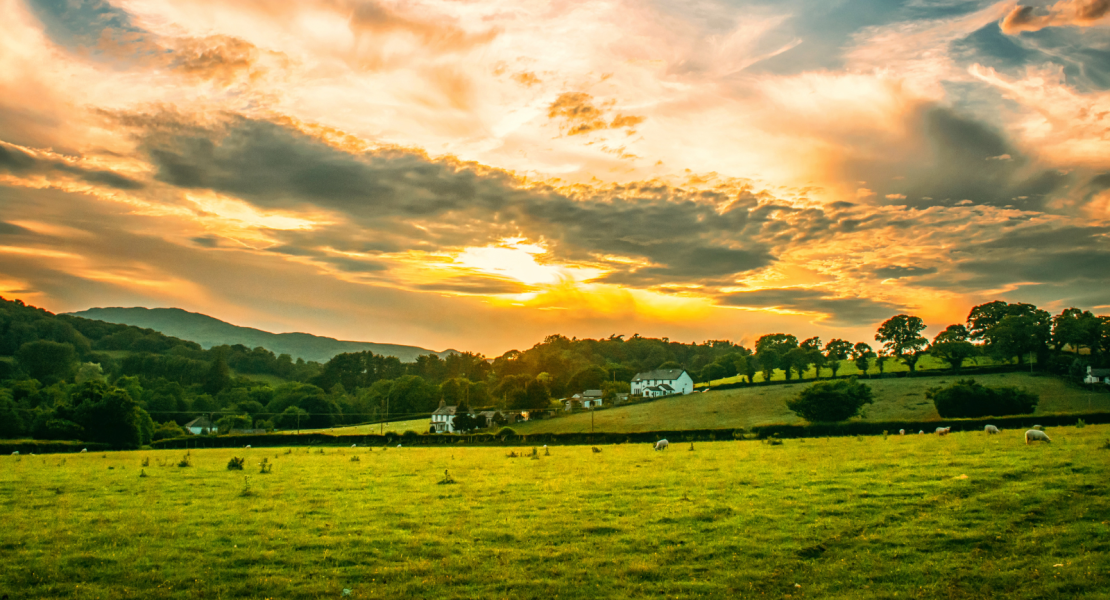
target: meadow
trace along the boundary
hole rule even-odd
[[[227,449],[193,450],[184,468],[182,450],[0,457],[0,507],[6,519],[0,543],[0,589],[14,598],[751,598],[1103,598],[1110,587],[1110,426],[1050,428],[1053,444],[1025,446],[1021,431],[938,435],[787,440],[778,446],[753,440],[673,445],[661,453],[647,445],[565,446],[538,449],[501,447]],[[246,471],[226,470],[231,456],[246,457]],[[274,466],[268,474],[258,473],[263,458]]]
[[[593,413],[577,413],[559,418],[515,424],[513,428],[523,434],[590,431],[613,432],[631,432],[685,429],[746,428],[774,423],[791,424],[804,421],[786,408],[786,400],[795,396],[813,381],[804,381],[799,383],[749,387],[672,397],[639,404],[604,409]],[[860,379],[873,388],[874,404],[864,406],[861,416],[853,419],[875,421],[902,420],[925,421],[940,419],[931,401],[924,396],[927,389],[953,383],[958,377],[942,376],[886,379]],[[1110,410],[1110,394],[1091,392],[1071,385],[1059,378],[1012,371],[1008,373],[977,375],[972,378],[984,385],[1020,387],[1040,395],[1040,402],[1034,414],[1075,413]]]

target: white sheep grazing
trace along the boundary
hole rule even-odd
[[[1047,434],[1040,430],[1030,429],[1025,434],[1025,441],[1027,445],[1032,441],[1042,441],[1051,443],[1051,439],[1049,438]]]
[[[989,424],[985,426],[984,431],[988,434],[995,434],[999,433],[999,429],[995,426]]]
[[[357,447],[357,444],[352,444],[351,448],[352,447],[353,448]]]
[[[667,449],[669,446],[669,440],[663,439],[656,442],[654,446],[654,450],[658,451]]]
[[[15,456],[20,454],[21,453],[17,450],[12,452],[12,455]]]
[[[945,436],[950,432],[951,428],[950,426],[948,427],[937,427],[935,433],[936,433],[941,436]]]
[[[251,449],[251,445],[248,445],[244,446],[244,448],[249,449]]]
[[[900,429],[899,431],[899,435],[905,435],[905,431],[904,429]]]
[[[919,430],[919,431],[918,435],[922,435],[924,434],[923,430]]]

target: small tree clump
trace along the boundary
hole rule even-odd
[[[244,458],[232,457],[229,461],[227,465],[227,470],[243,470],[244,466],[245,460]]]
[[[932,400],[940,416],[944,418],[971,418],[1032,413],[1039,401],[1039,397],[1035,394],[1013,387],[990,388],[982,385],[971,379],[965,379],[943,388],[931,388],[926,391],[926,397]]]
[[[786,402],[788,408],[799,416],[811,422],[833,422],[846,420],[858,414],[863,405],[873,403],[871,388],[867,384],[859,383],[854,376],[848,380],[839,380],[816,383],[805,389],[796,397]]]

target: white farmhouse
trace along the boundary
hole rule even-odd
[[[651,371],[639,373],[631,380],[631,394],[650,398],[680,394],[685,395],[693,392],[693,381],[689,374],[683,369],[659,369]]]
[[[1089,366],[1087,368],[1087,374],[1084,380],[1085,383],[1090,384],[1101,383],[1099,382],[1110,384],[1110,369],[1095,369]]]
[[[454,433],[453,423],[457,407],[455,406],[447,406],[442,399],[439,406],[432,414],[431,419],[430,433]]]

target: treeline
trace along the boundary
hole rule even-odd
[[[750,349],[723,339],[690,344],[636,335],[580,340],[553,334],[526,351],[513,350],[489,361],[479,354],[425,355],[410,363],[368,352],[339,354],[323,365],[240,345],[203,349],[197,344],[145,329],[62,315],[0,298],[0,438],[31,436],[40,439],[112,440],[121,445],[133,445],[182,434],[181,426],[198,416],[210,416],[221,429],[319,428],[427,415],[441,403],[464,407],[495,407],[509,410],[550,408],[552,399],[598,388],[609,398],[627,390],[636,372],[683,367],[699,382],[738,376],[747,383],[802,376],[814,367],[835,377],[842,363],[851,359],[862,372],[887,369],[891,361],[901,361],[913,372],[920,357],[931,353],[957,371],[973,356],[984,355],[1020,364],[1035,355],[1039,368],[1080,375],[1087,365],[1103,366],[1110,355],[1110,318],[1071,308],[1055,316],[1032,305],[994,302],[974,307],[965,323],[951,325],[928,341],[921,318],[900,314],[884,322],[875,335],[876,349],[866,342],[802,340],[784,333],[762,335]]]

